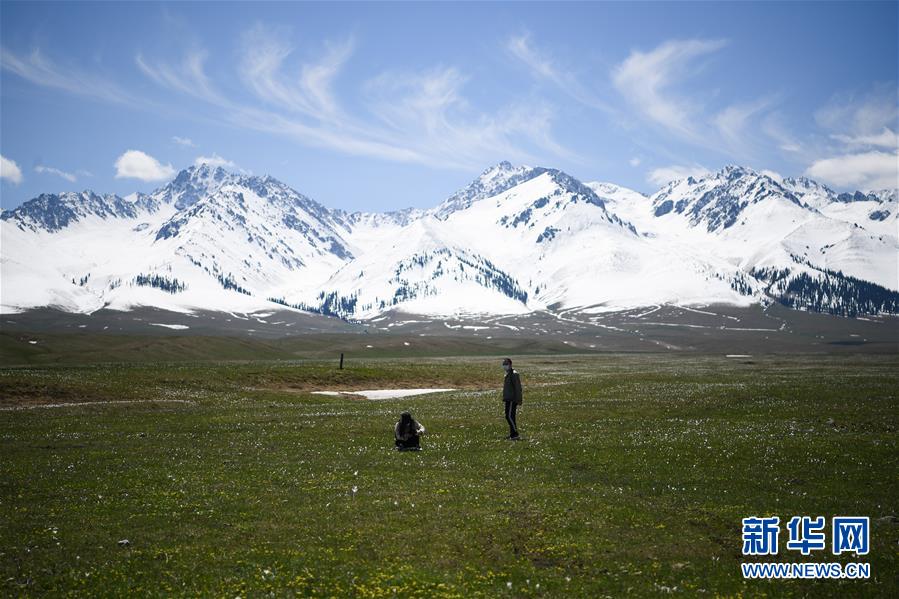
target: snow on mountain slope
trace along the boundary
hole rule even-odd
[[[531,167],[525,166],[513,166],[507,160],[485,170],[481,175],[465,188],[457,192],[428,212],[439,219],[444,219],[453,212],[466,209],[476,201],[495,196],[537,175]]]
[[[130,271],[146,244],[140,241],[153,226],[163,221],[174,209],[147,197],[125,200],[116,196],[101,196],[89,191],[56,196],[42,195],[3,215],[2,228],[2,262],[0,268],[2,279],[2,308],[4,312],[48,305],[75,312],[89,312],[103,306],[105,294],[118,285],[117,263],[120,270]]]
[[[862,227],[878,235],[887,235],[894,238],[899,237],[899,202],[896,189],[868,192],[838,193],[805,177],[784,179],[784,185],[800,198],[802,202],[816,209],[826,216]]]
[[[803,206],[797,197],[768,176],[758,174],[744,167],[728,166],[718,172],[697,180],[692,177],[670,183],[651,197],[655,216],[687,219],[691,227],[701,227],[711,233],[724,231],[737,224],[743,212],[749,208],[764,202],[768,206],[778,205],[782,213],[789,216],[790,222],[794,222]],[[788,225],[785,221],[779,225]]]
[[[76,312],[151,306],[182,311],[201,309],[247,312],[272,309],[272,301],[298,309],[351,318],[371,317],[388,309],[435,316],[456,313],[522,313],[536,310],[589,307],[592,312],[666,303],[683,305],[718,302],[742,305],[775,299],[792,306],[849,315],[870,311],[899,309],[899,295],[871,283],[897,289],[896,191],[867,194],[838,194],[806,178],[777,181],[741,167],[728,167],[708,177],[671,182],[651,197],[608,183],[584,184],[560,170],[501,163],[486,170],[469,185],[430,210],[409,209],[385,214],[330,210],[272,178],[244,176],[206,165],[191,167],[154,192],[121,197],[90,192],[40,196],[1,216],[0,310],[7,312],[49,305]]]
[[[517,281],[484,257],[454,242],[441,222],[431,215],[412,222],[398,234],[382,238],[359,257],[343,266],[324,284],[317,295],[307,293],[301,304],[323,308],[324,312],[344,316],[369,317],[388,309],[398,308],[404,311],[422,314],[450,314],[458,312],[525,313],[526,293]]]
[[[594,191],[605,203],[608,211],[633,224],[641,234],[654,234],[657,223],[652,213],[651,201],[647,196],[639,192],[612,183],[595,181],[586,183],[587,187]]]
[[[333,211],[336,220],[340,222],[339,231],[344,239],[350,252],[356,255],[360,255],[382,240],[391,238],[398,234],[404,227],[426,215],[426,211],[409,208],[404,210],[384,213],[376,213],[358,212],[348,213],[338,210]]]
[[[609,212],[604,202],[589,188],[548,170],[537,177],[449,217],[446,222],[453,230],[453,238],[478,251],[517,276],[532,293],[531,308],[545,308],[552,305],[567,307],[603,304],[610,309],[663,302],[677,303],[720,299],[741,304],[745,301],[730,286],[728,275],[714,276],[721,269],[686,252],[679,252],[680,259],[671,261],[670,247],[652,243],[640,235],[632,224]]]
[[[161,244],[169,243],[171,249],[208,273],[215,276],[232,272],[241,286],[266,287],[277,284],[292,272],[302,270],[306,276],[324,276],[352,256],[338,229],[341,225],[327,209],[272,178],[240,177],[222,185],[209,194],[176,213],[159,228],[155,240]]]
[[[269,177],[243,177],[204,165],[183,170],[171,183],[137,201],[157,208],[154,212],[121,210],[114,218],[95,207],[94,197],[73,212],[84,217],[50,220],[52,226],[65,221],[65,226],[28,231],[19,224],[35,222],[31,215],[37,208],[30,202],[4,216],[2,272],[4,283],[2,303],[6,312],[41,305],[54,305],[70,311],[90,312],[103,307],[126,309],[135,305],[152,305],[181,311],[193,308],[234,309],[258,309],[270,306],[265,297],[282,287],[296,288],[298,280],[313,287],[352,256],[338,230],[341,225],[328,210]]]
[[[824,202],[825,188],[807,180],[803,183],[804,195],[799,195],[769,177],[741,167],[730,166],[701,179],[690,178],[670,183],[651,197],[653,213],[660,223],[657,228],[669,237],[705,249],[705,253],[721,256],[747,272],[755,267],[784,267],[795,263],[793,256],[799,256],[817,266],[850,275],[897,290],[896,237],[884,236],[854,223],[826,215],[829,205]]]
[[[154,199],[146,197],[127,199],[111,194],[101,196],[89,190],[80,193],[70,192],[59,194],[43,194],[12,211],[4,211],[2,219],[22,230],[56,232],[80,221],[94,217],[104,220],[120,218],[135,218],[142,214],[155,212],[159,207],[159,203]]]
[[[593,190],[560,171],[537,168],[525,172],[500,163],[435,210],[370,248],[368,252],[345,265],[327,282],[318,298],[303,298],[302,305],[325,301],[329,312],[367,317],[388,308],[420,314],[444,315],[459,312],[518,313],[555,306],[605,305],[609,309],[657,303],[725,301],[746,305],[752,300],[731,286],[737,271],[721,261],[702,259],[689,250],[652,244],[638,233],[633,225],[606,210],[605,203]]]

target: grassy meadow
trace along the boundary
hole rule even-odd
[[[690,354],[536,355],[515,359],[526,390],[519,420],[524,441],[507,442],[499,391],[503,374],[497,357],[349,359],[343,371],[332,361],[268,361],[54,365],[0,369],[0,595],[145,595],[419,597],[817,596],[899,596],[899,359],[895,356],[760,356],[738,359]],[[863,561],[871,564],[871,580],[748,581],[741,578],[741,517],[779,514],[782,524],[780,555],[767,561]],[[859,559],[818,552],[807,558],[785,549],[785,523],[792,515],[871,516],[871,554]],[[310,391],[450,386],[457,392],[383,401],[313,395]],[[422,453],[393,451],[392,425],[406,408],[428,428]]]

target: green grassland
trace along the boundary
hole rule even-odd
[[[149,335],[90,333],[83,334],[61,333],[16,333],[0,332],[0,365],[77,365],[114,362],[118,363],[177,362],[191,361],[196,362],[248,361],[298,359],[329,359],[336,365],[340,353],[344,351],[349,359],[389,358],[412,359],[423,356],[434,357],[463,355],[530,354],[570,354],[579,352],[561,340],[525,338],[481,339],[459,336],[438,336],[423,338],[394,335],[374,336],[355,334],[307,334],[271,339],[250,338],[246,336],[196,335]]]
[[[761,356],[743,359],[696,355],[526,356],[516,360],[526,391],[519,419],[524,441],[507,442],[499,395],[502,373],[496,357],[351,359],[343,371],[333,361],[280,361],[107,364],[0,368],[0,595],[175,595],[234,596],[474,597],[733,596],[899,596],[899,502],[899,359],[895,356]],[[785,549],[785,526],[777,561],[863,561],[872,564],[870,581],[743,581],[740,519],[752,515],[820,515],[871,516],[871,554],[860,559],[818,552],[807,558]],[[312,395],[311,390],[422,387],[457,387],[446,394],[382,401]],[[392,450],[392,425],[402,409],[410,409],[429,431],[420,454]]]

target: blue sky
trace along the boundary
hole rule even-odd
[[[895,187],[897,158],[897,3],[733,3],[204,3],[1,3],[0,136],[2,208],[9,209],[43,192],[89,189],[122,194],[155,189],[179,170],[202,160],[255,174],[269,174],[326,205],[351,210],[383,210],[434,205],[500,160],[560,168],[583,180],[605,180],[650,193],[667,180],[735,163],[788,176],[806,174],[839,190]]]

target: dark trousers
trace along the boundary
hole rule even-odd
[[[420,447],[420,435],[414,435],[404,441],[396,438],[395,443],[396,447],[401,448],[416,448]]]
[[[513,401],[504,401],[505,411],[505,416],[510,428],[510,437],[516,437],[519,435],[516,422],[516,417],[517,403]]]

